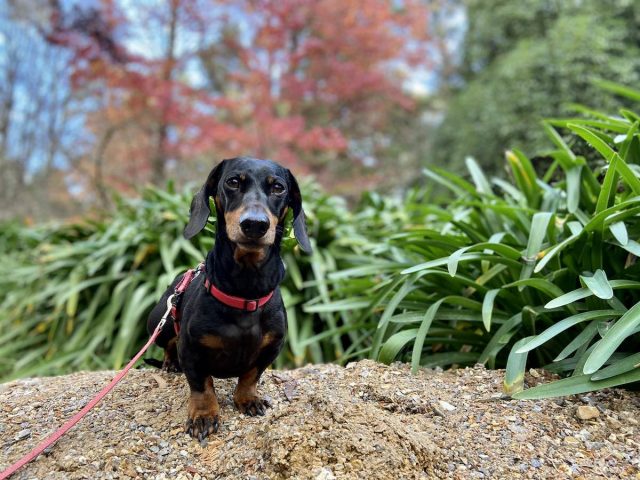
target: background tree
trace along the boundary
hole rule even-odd
[[[65,174],[78,160],[84,144],[79,139],[78,130],[82,98],[73,95],[66,74],[72,56],[64,49],[43,42],[37,30],[31,23],[27,23],[20,10],[15,10],[12,17],[0,14],[0,203],[11,207],[0,209],[0,220],[10,215],[36,213],[40,216],[63,215],[70,211],[68,188]],[[27,0],[20,5],[24,10],[34,3]]]
[[[72,85],[75,91],[95,99],[86,122],[94,137],[94,148],[78,171],[89,176],[94,190],[106,201],[106,184],[128,192],[147,180],[161,185],[170,173],[171,178],[194,178],[193,169],[206,169],[217,159],[244,154],[273,158],[315,174],[323,181],[334,184],[347,173],[365,174],[368,168],[379,175],[371,181],[384,178],[384,158],[394,140],[385,131],[391,117],[415,115],[415,101],[404,87],[410,69],[428,65],[427,9],[422,2],[410,0],[398,4],[384,0],[324,1],[256,0],[166,0],[152,7],[129,3],[126,12],[119,2],[105,0],[87,6],[58,4],[46,33],[47,40],[72,52]]]
[[[571,0],[567,1],[545,0],[527,0],[523,2],[466,0],[468,27],[464,44],[464,57],[461,69],[465,82],[451,102],[444,122],[434,135],[433,157],[436,162],[459,166],[469,154],[476,157],[483,166],[494,170],[503,164],[503,150],[509,146],[518,146],[531,155],[549,146],[542,130],[531,126],[543,118],[567,115],[573,103],[586,104],[593,108],[612,111],[615,100],[592,83],[593,78],[602,78],[630,85],[637,84],[640,79],[640,11],[638,3],[631,0]]]

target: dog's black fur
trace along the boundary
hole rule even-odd
[[[193,198],[189,222],[183,234],[188,240],[204,229],[210,212],[209,199],[213,197],[216,208],[217,224],[215,245],[206,258],[205,275],[199,274],[185,291],[180,305],[181,327],[177,338],[172,320],[167,321],[156,343],[165,349],[164,369],[184,372],[190,387],[190,395],[186,430],[194,437],[201,439],[217,431],[219,424],[219,409],[212,378],[240,377],[234,395],[234,403],[241,412],[251,415],[263,415],[268,403],[257,395],[256,386],[261,374],[275,359],[282,348],[287,327],[287,316],[278,286],[285,274],[280,252],[285,217],[289,208],[293,210],[294,233],[302,250],[309,253],[311,248],[306,229],[301,194],[296,180],[289,170],[273,162],[245,157],[221,161],[210,173],[204,185]],[[225,305],[210,294],[204,287],[205,278],[226,294],[251,299],[261,298],[274,290],[274,296],[261,308],[254,312],[248,312]],[[166,309],[166,301],[183,276],[179,275],[172,283],[149,315],[147,325],[150,333],[154,331]]]

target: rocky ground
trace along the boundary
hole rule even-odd
[[[14,476],[18,479],[43,478],[268,479],[335,479],[448,478],[640,478],[640,394],[615,390],[558,400],[516,401],[501,399],[502,372],[479,368],[442,372],[426,370],[414,376],[405,365],[384,366],[366,360],[343,367],[332,365],[311,366],[291,371],[268,371],[259,389],[274,405],[265,417],[248,418],[234,410],[231,398],[234,385],[231,380],[215,381],[222,408],[223,425],[217,435],[200,444],[183,433],[188,388],[182,376],[151,370],[134,370],[102,403],[47,452]],[[52,378],[34,378],[0,385],[0,471],[16,460],[81,407],[113,376],[113,372],[87,372]],[[544,381],[539,372],[527,377],[528,384]]]

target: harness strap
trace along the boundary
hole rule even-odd
[[[188,270],[183,276],[180,282],[176,286],[172,298],[173,298],[170,316],[172,318],[176,335],[178,335],[180,330],[180,311],[178,308],[182,296],[192,281],[200,272],[204,270],[204,262],[201,262],[196,268]]]
[[[273,296],[275,291],[271,291],[268,295],[255,299],[250,299],[229,295],[223,292],[205,278],[204,286],[209,293],[215,298],[227,306],[248,312],[254,312],[265,305]],[[196,268],[188,270],[174,289],[172,305],[170,316],[172,318],[176,335],[178,335],[180,330],[180,313],[179,306],[182,296],[190,284],[200,273],[205,271],[205,265],[203,261]]]

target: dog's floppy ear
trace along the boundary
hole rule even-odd
[[[228,160],[224,160],[212,169],[205,183],[192,199],[190,210],[190,219],[184,230],[183,234],[186,239],[192,238],[204,229],[210,214],[209,197],[215,197],[217,191],[217,187],[225,164]]]
[[[301,248],[305,253],[309,254],[313,251],[307,234],[305,214],[302,205],[302,198],[298,184],[295,178],[291,172],[287,170],[288,174],[289,188],[289,205],[293,210],[293,224],[294,234]]]

